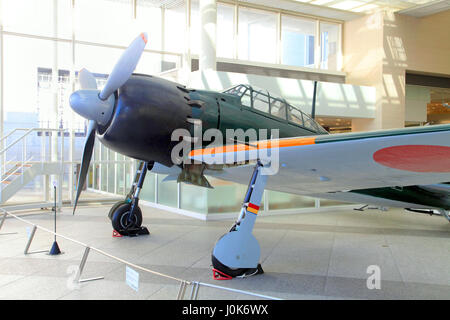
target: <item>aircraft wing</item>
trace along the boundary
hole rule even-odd
[[[216,177],[240,183],[248,183],[252,166],[239,164],[241,160],[250,161],[259,160],[272,170],[266,186],[269,189],[305,195],[311,194],[393,186],[428,185],[450,181],[450,125],[436,125],[390,130],[385,130],[360,133],[338,134],[259,141],[250,145],[238,144],[194,150],[189,153],[189,158],[208,164],[227,164],[233,166],[224,168]]]

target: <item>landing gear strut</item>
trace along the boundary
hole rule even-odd
[[[252,234],[253,227],[256,219],[267,179],[267,175],[262,174],[263,165],[259,162],[255,166],[244,200],[238,219],[229,232],[220,238],[217,242],[212,253],[213,275],[215,279],[219,280],[224,279],[229,279],[233,277],[246,277],[262,273],[263,271],[259,263],[260,253],[260,247],[258,242]]]
[[[442,209],[440,209],[438,210],[441,215],[446,218],[449,223],[450,221],[450,215],[449,211]]]
[[[136,172],[135,178],[129,193],[128,194],[125,199],[114,204],[108,215],[112,223],[113,229],[122,235],[132,236],[150,234],[147,228],[141,226],[142,222],[142,212],[138,205],[139,201],[139,195],[143,185],[147,170],[148,170],[149,163],[145,162],[140,162],[139,166]]]

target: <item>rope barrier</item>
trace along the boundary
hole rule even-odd
[[[86,248],[85,252],[82,259],[81,266],[84,266],[89,252],[91,250],[124,264],[139,270],[172,280],[180,282],[180,288],[176,299],[183,300],[187,285],[193,285],[190,298],[195,300],[197,299],[200,286],[204,286],[237,293],[273,300],[283,300],[278,298],[246,291],[214,285],[212,284],[194,281],[193,282],[155,271],[135,264],[117,257],[97,248],[88,245],[82,242],[54,232],[54,231],[48,229],[37,225],[29,221],[7,211],[2,208],[0,209],[4,214],[0,224],[0,230],[3,225],[6,217],[8,215],[22,222],[33,226],[34,231],[38,229],[56,236],[65,240],[70,241]],[[82,271],[82,267],[78,275],[79,282],[82,282],[92,280],[102,279],[103,277],[81,280],[79,278]],[[33,238],[30,237],[25,249],[24,253],[27,254]]]

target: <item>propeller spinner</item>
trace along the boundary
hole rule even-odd
[[[71,94],[70,99],[70,106],[76,113],[89,120],[89,124],[82,159],[81,168],[77,185],[77,190],[73,212],[74,214],[79,197],[87,175],[95,141],[96,129],[98,125],[106,125],[112,117],[115,103],[115,98],[113,93],[121,87],[130,77],[137,65],[147,42],[147,33],[142,33],[137,37],[123,53],[110,74],[104,87],[101,91],[97,90],[96,82],[94,77],[88,70],[84,69],[80,70],[79,75],[79,80],[81,89]]]

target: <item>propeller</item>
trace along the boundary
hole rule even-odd
[[[108,78],[104,87],[100,92],[97,88],[95,77],[88,70],[84,69],[80,70],[79,75],[80,89],[71,94],[69,101],[72,109],[81,116],[89,120],[89,122],[85,144],[83,152],[81,167],[77,185],[77,189],[73,212],[74,215],[78,200],[85,182],[94,147],[97,125],[107,125],[113,114],[115,102],[115,96],[112,94],[121,87],[130,77],[137,65],[147,42],[147,33],[141,33],[130,45],[123,53],[114,67]]]

